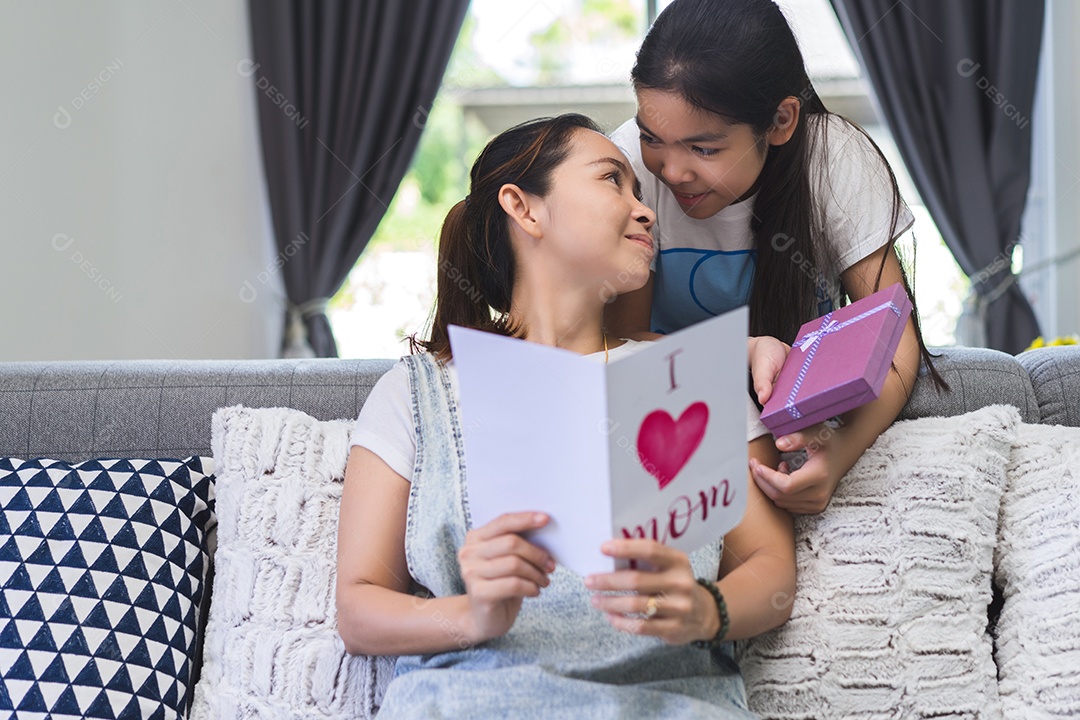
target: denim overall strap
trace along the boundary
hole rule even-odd
[[[437,597],[464,594],[465,587],[458,571],[457,552],[464,543],[465,532],[471,527],[464,480],[464,451],[457,411],[447,369],[428,352],[405,357],[412,391],[413,417],[416,433],[416,457],[409,497],[405,541],[406,557],[411,577]]]

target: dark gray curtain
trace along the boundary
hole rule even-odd
[[[249,0],[253,53],[252,64],[241,63],[240,72],[249,73],[256,87],[262,150],[280,269],[288,297],[286,344],[303,342],[305,333],[315,356],[334,357],[338,351],[325,311],[326,301],[338,290],[374,232],[409,165],[462,24],[469,0]]]
[[[960,267],[971,279],[986,321],[986,346],[1013,353],[1023,350],[1040,332],[1033,312],[1015,281],[1010,262],[1012,248],[1020,240],[1020,224],[1029,185],[1032,129],[1030,124],[1044,18],[1044,0],[830,0],[869,79],[916,186]]]

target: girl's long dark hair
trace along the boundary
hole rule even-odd
[[[749,125],[764,146],[766,131],[773,126],[779,104],[788,96],[801,101],[800,118],[790,139],[783,145],[770,145],[758,183],[751,229],[756,252],[755,273],[750,302],[750,330],[752,335],[770,335],[792,344],[800,325],[818,317],[819,273],[827,277],[840,271],[824,218],[824,208],[815,203],[811,190],[810,157],[826,153],[828,112],[808,76],[799,46],[782,12],[772,0],[675,0],[660,14],[641,45],[631,76],[636,89],[651,89],[675,92],[693,106],[717,114],[729,122]],[[894,197],[889,236],[889,252],[893,252],[902,202],[896,180],[878,146],[855,123],[839,118],[858,130],[877,152],[887,170]],[[922,337],[917,312],[912,313],[921,354],[937,388],[948,387],[934,367]],[[663,124],[663,118],[649,118],[649,108],[641,107],[646,122]],[[901,264],[904,286],[914,305],[913,294]],[[886,255],[876,277],[874,290],[879,289]]]
[[[574,133],[582,129],[601,132],[593,121],[580,114],[569,113],[530,121],[502,132],[488,143],[471,167],[469,195],[450,210],[443,224],[439,242],[436,303],[428,339],[419,341],[415,336],[409,337],[412,351],[424,350],[435,353],[442,361],[452,358],[447,327],[451,324],[508,335],[520,335],[521,328],[512,327],[508,319],[514,286],[516,267],[510,239],[509,218],[499,203],[498,194],[502,185],[511,184],[532,195],[544,197],[551,191],[551,175],[569,154]]]

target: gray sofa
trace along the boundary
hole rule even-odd
[[[390,360],[334,360],[148,361],[0,363],[0,457],[44,457],[72,461],[102,457],[178,457],[210,454],[210,418],[218,407],[240,404],[256,407],[290,406],[323,420],[356,417],[374,383],[394,362]],[[986,349],[956,348],[940,349],[939,369],[951,386],[951,392],[939,395],[923,376],[901,417],[954,416],[992,404],[1012,404],[1019,409],[1024,422],[1080,426],[1080,347],[1043,348],[1014,357]],[[210,599],[208,592],[202,606],[199,648]],[[392,666],[388,659],[377,664],[377,672],[391,672]]]

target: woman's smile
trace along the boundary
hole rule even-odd
[[[642,234],[635,234],[624,236],[632,241],[644,246],[649,249],[650,258],[655,252],[655,250],[652,238],[648,235]]]

